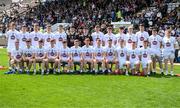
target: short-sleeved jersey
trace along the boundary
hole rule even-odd
[[[23,55],[28,58],[31,58],[33,56],[34,52],[35,52],[33,47],[31,46],[32,47],[27,48],[29,47],[24,48],[23,51]]]
[[[95,57],[96,59],[103,58],[104,48],[105,47],[99,46],[101,47],[95,47],[94,49],[94,53],[97,55]]]
[[[38,45],[39,40],[44,39],[44,37],[42,33],[40,32],[36,32],[34,31],[29,34],[32,39],[32,45],[33,47],[37,47]]]
[[[21,32],[19,34],[19,38],[20,48],[24,48],[22,47],[26,46],[26,40],[31,39],[31,38],[28,32],[23,32],[25,33]]]
[[[115,47],[111,46],[113,47],[107,47],[109,46],[105,47],[104,52],[106,53],[106,57],[107,59],[111,59],[114,58],[115,52]]]
[[[174,46],[176,43],[176,41],[174,37],[171,37],[169,38],[165,36],[162,41],[162,43],[164,47],[164,52],[167,52],[165,51],[169,52],[170,51],[174,51],[175,50]]]
[[[14,59],[18,59],[22,58],[23,51],[21,50],[23,49],[14,49],[13,51],[12,49],[11,55]]]
[[[96,39],[98,38],[102,41],[104,37],[104,34],[101,32],[94,32],[91,34],[93,41],[93,46],[94,46],[98,45],[96,43]]]
[[[105,46],[108,46],[108,40],[111,39],[112,39],[113,46],[114,45],[116,44],[113,44],[117,41],[116,34],[115,36],[112,32],[109,36],[109,34],[105,34],[103,40],[105,42]]]
[[[123,47],[125,48],[117,47],[115,51],[116,51],[118,59],[121,60],[126,60],[127,56],[127,48]]]
[[[45,48],[50,48],[51,45],[50,44],[51,39],[55,39],[54,36],[54,34],[52,33],[46,33],[48,32],[44,33],[44,40],[45,38],[44,44]]]
[[[119,34],[116,34],[117,43],[118,43],[122,40],[125,40],[126,36],[126,34],[122,33],[123,34],[117,33]]]
[[[145,41],[147,41],[149,37],[149,36],[148,32],[144,31],[142,32],[140,31],[136,33],[137,41],[138,39],[137,43],[137,47],[140,48],[142,46],[143,48],[143,41],[147,40]]]
[[[81,47],[78,46],[77,48],[74,46],[73,45],[70,49],[70,51],[72,55],[73,58],[80,58],[82,52]]]
[[[61,32],[56,32],[54,35],[54,37],[56,41],[56,47],[59,48],[57,47],[62,47],[62,43],[64,39],[65,41],[67,38],[67,34],[65,32],[59,33]]]
[[[135,34],[130,34],[128,32],[125,38],[126,48],[129,50],[133,49],[132,48],[132,44],[133,42],[137,42],[137,36],[136,38]]]
[[[141,60],[143,62],[149,62],[147,61],[151,59],[150,55],[151,57],[151,49],[149,48],[145,48],[147,49],[143,48],[140,50]]]
[[[47,50],[47,54],[48,58],[53,58],[58,56],[58,49],[55,47],[51,48],[53,47],[49,47]]]
[[[93,47],[92,46],[88,46],[88,48],[85,44],[82,48],[82,53],[84,54],[83,58],[86,59],[91,59],[93,56]]]
[[[70,50],[70,48],[69,47],[63,48],[65,47],[61,47],[60,51],[59,49],[59,54],[61,55],[59,55],[61,59],[65,59],[69,58]]]
[[[162,37],[158,36],[160,35],[153,36],[155,35],[151,35],[148,39],[148,40],[150,43],[150,48],[154,50],[159,50],[160,49],[160,45],[162,41]]]
[[[129,60],[132,61],[138,61],[139,60],[140,50],[137,48],[135,49],[128,50]]]
[[[6,35],[8,39],[8,44],[7,48],[12,50],[15,49],[15,42],[18,38],[19,40],[19,32],[16,30],[9,30],[6,34]]]
[[[35,48],[35,52],[34,50],[35,54],[35,57],[40,57],[41,58],[42,56],[43,58],[46,53],[46,50],[43,46],[42,48],[39,47]]]

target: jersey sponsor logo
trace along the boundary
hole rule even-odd
[[[55,53],[53,52],[50,53],[51,56],[55,56]]]
[[[61,37],[59,37],[59,41],[63,41],[63,38]]]
[[[22,41],[26,41],[27,40],[24,36],[22,39]]]
[[[128,43],[132,43],[132,40],[130,39],[128,39]]]
[[[28,52],[27,57],[31,57],[32,55],[33,54],[29,53]]]
[[[114,54],[111,52],[109,52],[108,55],[111,56]]]
[[[62,57],[67,57],[67,55],[68,54],[64,53],[63,52]]]
[[[99,52],[98,51],[97,56],[101,56],[101,53]]]
[[[50,38],[47,38],[46,41],[49,42],[50,42]]]
[[[153,41],[153,43],[152,41],[153,45],[157,45],[157,41]]]
[[[21,55],[16,55],[16,59],[20,59],[21,57]]]
[[[170,41],[169,43],[168,41],[166,44],[167,47],[170,47],[171,45]]]
[[[136,55],[134,54],[132,54],[131,57],[132,58],[134,59],[135,57],[136,59]]]
[[[120,53],[120,57],[124,57],[126,55],[124,53]]]
[[[145,52],[143,55],[144,58],[147,58],[147,54]]]
[[[43,57],[45,55],[43,53],[39,53],[39,57]]]
[[[34,41],[38,41],[40,39],[38,37],[34,37]]]
[[[11,40],[15,40],[15,36],[14,33],[11,37]]]
[[[74,56],[77,57],[78,55],[77,51],[76,53],[75,51]]]
[[[88,52],[86,52],[86,56],[90,56],[90,53]]]
[[[144,41],[144,37],[140,37],[140,41]]]

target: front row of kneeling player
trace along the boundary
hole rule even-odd
[[[77,40],[74,41],[74,46],[70,48],[67,47],[67,42],[63,40],[63,45],[60,49],[55,48],[55,40],[51,40],[51,47],[46,49],[43,46],[43,40],[39,40],[39,46],[36,48],[32,48],[30,39],[26,41],[26,47],[23,49],[19,49],[19,43],[18,39],[15,43],[15,45],[16,49],[11,52],[11,59],[10,63],[12,68],[12,72],[15,72],[15,70],[19,71],[19,73],[22,73],[25,69],[28,75],[33,64],[34,71],[34,74],[36,74],[36,69],[37,69],[36,65],[39,64],[39,70],[43,75],[46,69],[46,74],[49,74],[50,69],[52,70],[55,75],[57,71],[59,74],[61,70],[64,71],[66,70],[67,73],[74,72],[72,71],[75,66],[75,71],[76,69],[76,65],[80,65],[80,73],[83,72],[87,72],[87,63],[89,68],[88,71],[98,73],[100,70],[100,66],[101,68],[101,72],[104,73],[104,72],[111,73],[112,71],[112,64],[115,64],[115,72],[124,72],[127,76],[130,70],[133,76],[138,70],[139,72],[140,65],[141,63],[144,74],[147,75],[149,72],[149,67],[151,62],[150,55],[150,51],[148,48],[148,42],[144,40],[144,48],[140,50],[136,48],[136,44],[135,41],[132,45],[132,50],[128,50],[124,47],[124,43],[123,39],[120,43],[119,47],[115,48],[112,44],[112,40],[110,38],[108,41],[108,46],[106,47],[102,47],[100,39],[97,39],[97,46],[94,48],[88,44],[90,44],[90,39],[86,37],[85,41],[85,45],[81,48],[80,46],[79,48],[79,41]],[[68,69],[63,69],[66,67]],[[50,66],[51,68],[48,67]],[[62,65],[62,70],[61,68]]]

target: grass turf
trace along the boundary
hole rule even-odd
[[[67,108],[103,108],[180,108],[180,77],[165,77],[159,76],[144,78],[146,77],[128,76],[102,75],[95,76],[93,75],[44,75],[46,76],[36,75],[37,76],[23,74],[21,75],[5,75],[3,74],[7,70],[0,71],[0,108],[60,108],[58,107]],[[7,54],[5,49],[0,49],[0,65],[8,66],[8,61]],[[180,74],[180,66],[175,66],[175,72]]]

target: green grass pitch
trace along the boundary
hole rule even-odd
[[[151,77],[126,76],[120,75],[96,75],[98,76],[90,75],[46,75],[42,76],[37,74],[36,76],[23,74],[24,75],[4,75],[5,70],[0,70],[0,108],[180,108],[180,77],[161,76]],[[8,61],[6,50],[4,49],[0,49],[0,65],[7,66],[8,64],[7,59]],[[180,66],[176,65],[175,68],[175,74],[180,73]]]

